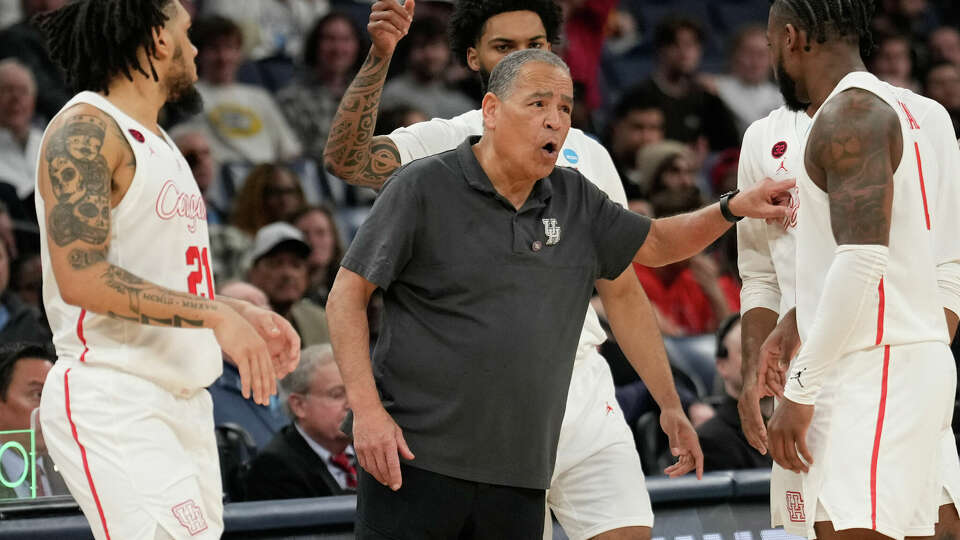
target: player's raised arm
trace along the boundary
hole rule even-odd
[[[38,170],[38,191],[44,202],[47,240],[54,275],[64,301],[94,313],[141,324],[158,326],[213,329],[223,349],[238,365],[245,380],[244,389],[248,394],[251,383],[256,398],[264,404],[275,390],[276,383],[265,344],[254,329],[234,310],[224,303],[165,288],[143,279],[106,260],[110,244],[111,208],[121,200],[137,168],[133,153],[113,119],[91,105],[79,104],[64,113],[50,126],[41,151],[42,158]]]
[[[334,118],[327,143],[324,150],[324,165],[330,172],[351,184],[364,186],[378,189],[401,164],[401,158],[397,147],[388,136],[373,136],[389,64],[398,42],[408,31],[413,17],[415,0],[407,0],[402,6],[395,0],[380,0],[373,5],[367,28],[373,43],[366,60],[341,100]]]

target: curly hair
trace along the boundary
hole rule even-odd
[[[516,11],[531,11],[538,15],[546,31],[548,41],[553,45],[559,44],[561,27],[563,21],[560,7],[552,0],[459,0],[455,5],[448,24],[448,35],[453,54],[465,65],[468,49],[476,46],[485,29],[486,22],[492,17],[501,13]]]
[[[294,186],[301,205],[306,202],[298,175],[292,170],[284,165],[273,163],[262,163],[253,168],[246,177],[233,202],[233,211],[231,215],[231,224],[248,234],[252,237],[262,227],[278,219],[285,220],[289,216],[270,216],[265,203],[270,186],[274,179],[278,176],[285,173],[290,175],[294,181]]]
[[[159,81],[152,59],[156,52],[153,30],[163,27],[172,15],[172,8],[177,4],[172,0],[75,0],[56,10],[38,15],[34,19],[46,38],[50,57],[63,71],[69,86],[76,90],[87,90],[108,93],[110,81],[121,75],[133,81],[133,70]],[[137,56],[141,46],[146,52],[147,66],[142,66]]]
[[[821,44],[830,39],[842,39],[854,44],[859,44],[862,54],[866,56],[875,48],[871,28],[872,19],[875,12],[875,2],[871,0],[770,0],[773,9],[806,32],[811,40]]]

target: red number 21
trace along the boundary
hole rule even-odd
[[[208,255],[208,250],[205,246],[202,250],[197,246],[190,246],[186,252],[186,264],[195,270],[188,275],[188,290],[192,294],[211,299],[214,299],[214,293],[212,285],[212,275]],[[200,288],[204,281],[206,284],[202,292]]]

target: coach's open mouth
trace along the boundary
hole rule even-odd
[[[554,142],[548,142],[541,147],[543,152],[544,152],[549,156],[554,159],[556,159],[558,150],[558,145]]]

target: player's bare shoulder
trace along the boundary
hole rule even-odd
[[[903,150],[903,140],[898,114],[877,95],[859,88],[852,88],[827,101],[812,127],[805,158],[805,167],[812,181],[830,196],[831,221],[838,244],[877,244],[886,245],[888,241],[893,193],[893,172],[899,164]]]
[[[71,107],[58,116],[48,128],[41,150],[41,160],[38,172],[38,190],[46,203],[50,237],[57,245],[64,246],[78,239],[93,244],[102,244],[109,235],[109,211],[112,201],[119,201],[133,177],[135,162],[132,151],[113,119],[101,110],[91,105],[81,103]]]

